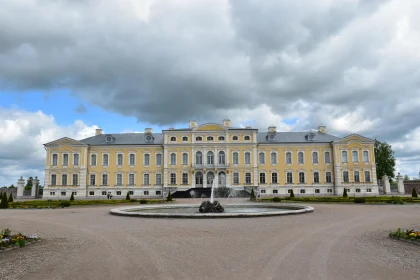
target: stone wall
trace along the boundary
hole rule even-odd
[[[416,188],[417,193],[420,193],[420,180],[404,180],[404,184],[405,194],[411,194],[413,188]]]
[[[0,188],[0,192],[2,193],[6,192],[8,197],[10,196],[10,193],[12,193],[14,199],[16,199],[17,195],[17,188]]]

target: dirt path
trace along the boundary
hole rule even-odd
[[[187,219],[148,219],[114,216],[109,214],[110,206],[103,207],[35,210],[12,210],[0,211],[0,228],[9,227],[27,234],[38,234],[44,240],[25,248],[0,253],[0,279],[171,279],[363,279],[420,279],[420,247],[388,239],[386,235],[392,228],[420,227],[420,205],[354,205],[314,204],[315,212],[303,215],[242,219],[191,220]]]

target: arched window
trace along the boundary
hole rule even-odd
[[[348,171],[343,171],[343,181],[345,182],[349,182],[349,176]]]
[[[347,151],[342,151],[342,161],[343,163],[347,163],[348,162],[347,155]]]
[[[303,152],[299,152],[298,155],[298,164],[304,164],[304,153]]]
[[[209,151],[207,154],[207,164],[209,165],[213,165],[214,163],[214,156],[213,152]]]
[[[219,163],[219,165],[225,165],[225,153],[224,151],[220,151],[218,155]]]
[[[371,181],[370,176],[370,171],[366,171],[364,172],[365,178],[365,182],[370,182]]]
[[[291,152],[286,152],[286,164],[292,164],[292,156]]]
[[[314,180],[314,183],[319,183],[319,172],[314,172],[313,175],[314,179],[313,177]]]
[[[116,176],[117,180],[117,183],[116,181],[117,186],[121,186],[122,184],[122,174],[117,174],[117,178]]]
[[[265,164],[265,153],[261,152],[259,154],[259,164]]]
[[[239,164],[239,156],[238,152],[233,152],[233,157],[232,155],[233,163],[234,164]]]
[[[182,139],[183,142],[187,142],[188,141],[188,137],[187,136],[183,136]]]
[[[273,152],[271,152],[271,164],[277,164],[277,153]]]
[[[145,166],[149,166],[150,164],[150,154],[144,154],[144,164]]]
[[[220,141],[224,141],[225,139],[225,137],[223,136],[219,136],[218,139]]]
[[[251,140],[250,139],[250,136],[244,136],[244,140],[247,141]]]
[[[250,152],[245,152],[245,164],[251,164],[251,157]]]
[[[170,136],[170,140],[171,142],[175,142],[176,141],[176,137],[172,136],[171,138]]]
[[[208,136],[207,139],[207,141],[213,141],[214,140],[213,136]]]
[[[187,153],[183,153],[182,156],[182,163],[183,165],[187,165],[188,163],[188,154]]]
[[[238,140],[238,136],[233,136],[232,139],[233,141],[237,141]]]
[[[170,164],[172,165],[176,165],[176,154],[175,153],[171,153],[170,158]]]
[[[208,172],[207,175],[207,183],[209,186],[213,183],[214,177],[214,173],[212,172]]]
[[[356,162],[355,163],[359,161],[358,158],[358,151],[352,151],[352,162]]]
[[[199,151],[197,152],[196,153],[196,164],[201,165],[202,163],[202,153],[203,152]]]
[[[68,154],[64,154],[63,157],[63,166],[68,166]]]
[[[58,162],[58,155],[57,154],[53,154],[52,157],[52,164],[53,166],[57,166]]]
[[[313,152],[312,155],[312,159],[314,164],[317,164],[318,162],[318,152]]]
[[[91,157],[91,164],[92,166],[96,166],[96,154],[92,154]]]
[[[129,157],[129,164],[130,166],[134,166],[135,164],[135,154],[130,154]],[[150,154],[149,156],[149,164],[150,162]]]
[[[358,182],[356,183],[360,182],[360,176],[359,171],[354,171],[354,182]]]
[[[196,139],[196,141],[202,141],[202,137],[201,136],[197,136]]]
[[[197,172],[196,175],[196,186],[198,185],[202,185],[203,183],[203,173],[201,172]]]
[[[369,162],[369,156],[368,151],[363,151],[363,161],[365,162]]]
[[[108,166],[109,164],[109,155],[107,154],[103,154],[102,163],[103,166]]]
[[[123,155],[122,154],[118,154],[117,159],[117,164],[118,166],[122,166],[123,164]]]

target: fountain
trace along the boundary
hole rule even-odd
[[[218,175],[216,175],[213,179],[212,183],[210,201],[203,201],[200,206],[199,208],[199,212],[202,213],[220,213],[224,212],[224,208],[218,201],[214,201],[214,191],[215,187],[218,182]],[[225,181],[225,176],[221,175],[221,181],[222,183],[224,179]]]

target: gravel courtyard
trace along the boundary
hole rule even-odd
[[[332,280],[347,279],[420,279],[420,246],[388,239],[387,235],[390,231],[399,228],[420,227],[420,205],[370,205],[306,204],[315,207],[314,213],[299,215],[243,219],[151,219],[115,216],[109,214],[109,210],[117,206],[84,207],[50,210],[32,210],[12,209],[0,211],[0,228],[8,227],[26,234],[37,234],[44,240],[24,248],[0,253],[0,279],[102,279],[313,279],[328,279]]]

